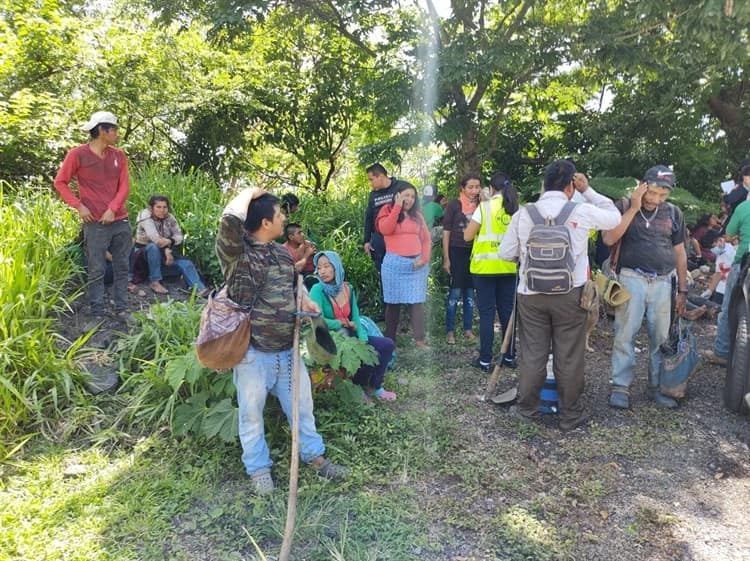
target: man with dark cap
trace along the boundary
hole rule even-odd
[[[80,128],[90,134],[89,142],[76,147],[69,151],[54,181],[54,186],[66,203],[77,211],[83,224],[88,270],[88,295],[92,316],[103,316],[105,312],[104,297],[104,277],[107,260],[106,253],[110,251],[114,278],[112,290],[115,304],[115,317],[129,321],[127,288],[128,280],[129,256],[132,244],[132,234],[125,205],[129,192],[129,176],[127,158],[122,150],[115,148],[118,138],[118,124],[115,115],[107,111],[98,111]],[[70,187],[70,182],[74,177],[77,184],[77,197]]]
[[[673,282],[677,287],[677,313],[684,312],[687,293],[687,259],[685,245],[685,228],[683,214],[677,207],[666,201],[675,183],[674,171],[665,166],[659,165],[649,169],[629,199],[615,203],[623,216],[619,226],[604,233],[603,240],[610,248],[619,242],[618,279],[631,295],[630,300],[615,309],[615,333],[612,361],[610,407],[626,409],[630,406],[629,388],[635,378],[635,339],[645,315],[649,339],[649,356],[648,377],[649,394],[658,407],[677,408],[677,401],[660,392],[659,376],[662,357],[660,347],[667,340],[670,325]]]

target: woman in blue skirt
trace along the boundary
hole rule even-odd
[[[376,219],[376,229],[385,237],[386,253],[381,270],[384,298],[386,306],[385,313],[386,326],[385,336],[395,341],[399,320],[401,304],[408,304],[415,344],[419,348],[425,348],[425,318],[424,307],[431,249],[431,237],[419,207],[416,188],[408,183],[402,182],[397,189],[391,204],[387,204],[382,207]]]

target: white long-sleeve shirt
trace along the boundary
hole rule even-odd
[[[589,264],[588,259],[588,241],[591,230],[610,230],[620,224],[621,214],[610,199],[598,193],[590,187],[582,194],[585,202],[577,204],[566,222],[570,232],[572,251],[575,257],[575,269],[573,275],[574,287],[582,286],[588,279]],[[505,260],[520,262],[519,271],[518,294],[537,294],[527,289],[525,280],[526,258],[526,244],[534,222],[523,207],[514,214],[498,251],[499,257]],[[543,217],[557,217],[568,198],[563,191],[549,191],[542,194],[535,206]]]

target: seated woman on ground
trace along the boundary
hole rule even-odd
[[[163,275],[170,276],[183,276],[189,289],[195,286],[200,296],[205,296],[208,292],[191,260],[181,255],[181,247],[184,237],[178,222],[170,212],[170,202],[166,196],[154,195],[148,199],[149,208],[142,210],[137,217],[135,245],[133,257],[131,261],[131,275],[133,274],[136,260],[142,256],[148,268],[148,276],[152,291],[161,294],[169,294],[162,282]],[[134,284],[128,287],[133,290]]]
[[[390,338],[369,336],[361,323],[356,297],[350,283],[344,281],[344,269],[339,255],[332,251],[323,251],[315,254],[314,261],[319,282],[310,289],[310,299],[317,303],[330,330],[342,332],[350,336],[355,336],[373,346],[378,355],[378,363],[373,366],[363,364],[353,377],[354,383],[363,387],[366,395],[372,394],[381,401],[393,401],[397,397],[395,393],[385,390],[382,385],[385,373],[394,351],[394,342]]]

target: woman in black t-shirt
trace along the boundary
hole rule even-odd
[[[475,339],[472,331],[473,311],[474,306],[472,277],[469,268],[473,242],[464,242],[463,233],[479,202],[481,187],[480,177],[476,174],[467,174],[460,180],[461,190],[458,198],[449,202],[445,209],[443,220],[442,246],[443,250],[443,268],[450,276],[450,286],[446,307],[446,328],[448,344],[456,344],[454,329],[459,298],[463,300],[463,317],[464,335],[467,340]]]

